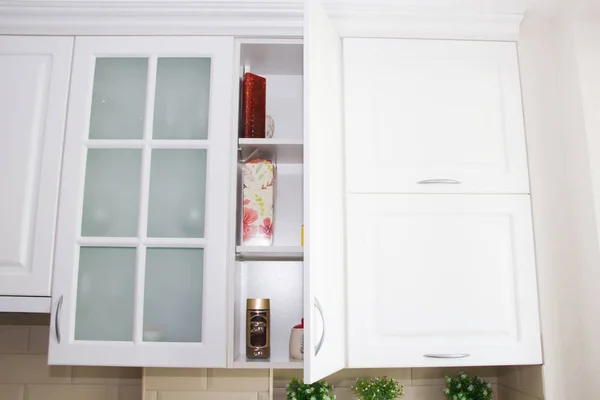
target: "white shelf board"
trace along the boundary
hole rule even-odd
[[[236,253],[239,259],[246,260],[288,260],[299,261],[303,260],[304,250],[303,246],[236,246]]]
[[[244,353],[237,356],[233,364],[233,368],[252,369],[303,369],[304,365],[303,360],[297,360],[286,357],[272,357],[269,359],[247,359]]]
[[[242,158],[248,157],[255,149],[259,149],[259,157],[272,160],[276,163],[283,164],[299,164],[303,163],[303,143],[302,139],[280,139],[274,138],[266,139],[252,139],[240,138],[238,143],[242,153]]]
[[[51,297],[30,297],[8,296],[0,296],[0,312],[38,313],[51,313]]]

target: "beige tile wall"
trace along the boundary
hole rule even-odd
[[[500,399],[503,400],[544,400],[543,379],[542,366],[511,366],[509,367],[503,367],[498,369],[498,380]]]
[[[404,393],[403,400],[447,400],[443,393],[445,386],[444,379],[446,375],[456,375],[462,371],[470,374],[479,376],[490,382],[495,393],[497,392],[497,372],[495,367],[484,368],[424,368],[402,369],[345,369],[325,379],[335,387],[335,393],[338,400],[355,400],[350,388],[357,378],[363,377],[382,376],[395,377],[404,387]],[[285,387],[292,377],[301,377],[300,371],[274,371],[274,400],[282,400],[286,398]],[[494,394],[494,399],[499,400],[498,396]]]
[[[155,368],[144,368],[144,386],[145,400],[270,400],[270,370],[213,369],[177,369]]]
[[[138,368],[108,368],[47,366],[47,354],[49,331],[47,316],[34,317],[36,316],[0,315],[0,400],[142,400],[141,379],[142,371]],[[29,323],[33,325],[23,325]]]
[[[544,386],[543,382],[542,366],[538,365],[529,366],[528,364],[523,366],[503,367],[498,369],[498,388],[501,400],[544,400]]]
[[[144,376],[145,400],[269,400],[270,372],[266,370],[184,369],[145,369]],[[462,371],[480,376],[492,383],[494,391],[498,390],[497,368],[467,368],[463,369],[453,368],[429,368],[425,369],[347,369],[333,375],[326,380],[336,387],[335,392],[338,400],[354,400],[350,387],[358,377],[377,376],[385,375],[397,378],[404,387],[405,395],[402,400],[446,400],[443,391],[445,374],[455,375]],[[286,399],[285,386],[293,376],[301,379],[301,370],[275,370],[273,374],[273,400],[282,400]],[[500,400],[496,394],[494,400]]]

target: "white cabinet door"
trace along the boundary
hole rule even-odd
[[[529,193],[528,173],[516,43],[424,40],[375,39],[344,39],[345,118],[348,192],[356,193]]]
[[[50,289],[61,160],[73,42],[73,38],[61,37],[21,37],[1,36],[0,41],[0,138],[2,142],[0,152],[0,295],[25,296],[50,296]]]
[[[322,6],[315,1],[309,1],[305,8],[304,75],[305,82],[304,105],[305,118],[304,125],[304,195],[305,247],[304,251],[305,273],[304,279],[305,353],[304,381],[312,383],[345,367],[346,352],[345,331],[346,326],[345,289],[343,148],[342,113],[341,42]]]
[[[348,201],[348,244],[349,367],[414,367],[437,366],[538,364],[542,363],[541,352],[533,237],[529,195],[351,195]]]
[[[233,70],[233,38],[197,37],[116,37],[112,38],[76,38],[60,197],[49,360],[51,364],[149,366],[224,367],[226,363],[226,270],[229,173]]]

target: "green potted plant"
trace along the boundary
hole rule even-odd
[[[459,375],[453,378],[449,376],[445,376],[446,387],[443,392],[449,400],[491,400],[493,395],[493,391],[490,383],[483,380],[476,376],[471,377],[464,373],[460,373]]]
[[[359,379],[356,382],[354,386],[352,386],[352,391],[357,395],[360,400],[394,400],[403,395],[403,388],[395,378],[389,378],[384,376],[384,377],[367,378]]]
[[[293,378],[290,383],[286,386],[287,396],[287,400],[333,400],[337,397],[333,393],[333,386],[323,381],[318,382],[311,384],[306,384],[301,380]]]

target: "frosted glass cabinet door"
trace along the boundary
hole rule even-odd
[[[203,238],[205,231],[205,208],[207,151],[203,149],[183,150],[159,149],[153,150],[150,173],[150,186],[148,219],[148,237]]]
[[[57,239],[56,273],[54,283],[53,314],[49,359],[51,364],[186,367],[224,367],[226,363],[226,255],[229,183],[233,42],[233,38],[139,38],[77,38],[75,46],[72,89],[66,138]]]
[[[142,151],[138,149],[89,149],[87,157],[81,231],[82,236],[133,237],[137,236],[140,182]]]
[[[65,120],[73,43],[73,39],[65,37],[34,37],[0,36],[0,268],[0,295],[11,296],[50,296],[54,243]]]
[[[98,58],[96,61],[93,88],[89,138],[94,139],[141,139],[143,135],[145,102],[146,98],[146,87],[148,64],[148,58]]]
[[[351,195],[348,202],[348,299],[349,367],[406,367],[541,364],[541,351],[532,225],[529,196],[525,195]]]
[[[146,263],[144,313],[144,341],[165,342],[202,342],[202,310],[203,288],[203,262],[204,258],[203,249],[195,249],[153,248],[147,250]]]
[[[159,58],[157,68],[156,96],[154,112],[154,121],[153,138],[158,139],[207,139],[208,135],[210,80],[211,58]]]
[[[126,341],[133,341],[133,310],[136,252],[135,248],[85,247],[81,247],[79,257],[79,271],[77,291],[77,297],[78,301],[76,313],[75,340]]]

